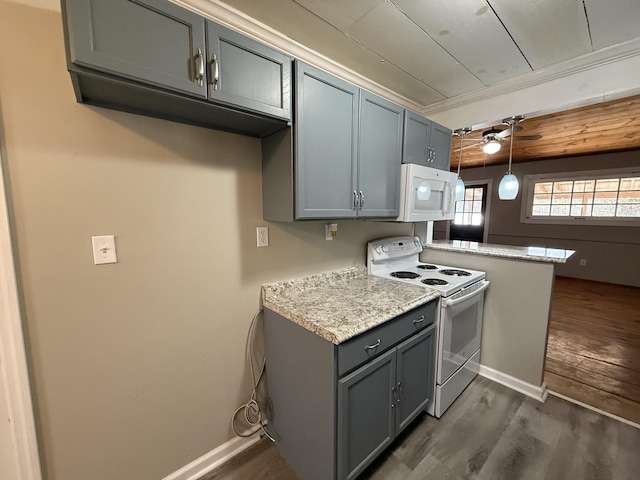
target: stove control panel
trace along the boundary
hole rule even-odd
[[[422,246],[418,237],[413,237],[407,236],[405,237],[393,237],[385,238],[369,242],[368,247],[368,254],[369,260],[375,261],[393,259],[415,255],[419,254],[422,250]]]

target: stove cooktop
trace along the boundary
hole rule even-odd
[[[463,288],[485,278],[484,272],[457,267],[420,262],[419,255],[422,250],[422,245],[417,237],[391,237],[377,240],[368,243],[367,261],[369,274],[438,290],[444,297],[449,296]]]

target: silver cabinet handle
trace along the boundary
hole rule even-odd
[[[356,191],[354,189],[353,194],[353,204],[352,208],[353,210],[357,210],[358,208],[358,195]]]
[[[200,48],[197,48],[196,53],[195,59],[196,65],[196,80],[199,86],[203,86],[204,82],[204,77],[205,71],[204,60],[202,52]]]
[[[396,388],[394,385],[392,388],[393,400],[391,406],[392,409],[394,409],[397,402],[397,395]]]
[[[422,323],[425,319],[424,315],[423,314],[420,318],[420,319],[413,320],[414,325],[415,324],[419,324]]]
[[[219,87],[219,62],[217,58],[216,54],[213,54],[212,62],[213,70],[213,76],[212,80],[213,90],[217,91]]]
[[[362,191],[359,191],[360,203],[359,208],[362,209],[363,209],[365,202],[365,197]]]
[[[371,345],[365,346],[365,351],[377,348],[380,345],[381,341],[380,339],[377,339],[376,343],[375,343]]]
[[[402,394],[402,387],[401,382],[398,382],[397,387],[397,404],[399,404],[401,400]]]

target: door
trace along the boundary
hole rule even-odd
[[[358,217],[397,217],[399,213],[400,179],[402,155],[403,116],[404,112],[403,108],[362,90],[360,102],[360,126],[358,148],[359,158],[357,174],[357,184],[360,206]]]
[[[419,334],[412,337],[397,347],[396,406],[396,418],[395,422],[396,428],[395,434],[397,435],[414,419],[425,410],[432,399],[435,381],[434,376],[435,354],[435,324],[427,328]]]
[[[337,479],[355,479],[394,439],[394,397],[391,388],[395,386],[396,360],[396,350],[394,348],[338,381]]]
[[[206,87],[204,79],[205,32],[204,19],[165,0],[68,0],[62,3],[68,19],[70,50],[70,61],[77,65],[167,88],[206,98]],[[200,72],[203,77],[198,81]]]
[[[455,202],[455,214],[454,219],[450,226],[450,240],[460,240],[480,242],[484,242],[484,234],[487,205],[487,184],[477,184],[465,186],[465,192],[464,199]]]
[[[413,163],[431,167],[431,159],[429,145],[431,134],[431,121],[414,113],[409,111],[405,111],[404,134],[403,157],[403,163]]]
[[[466,288],[474,291],[458,298],[452,296],[441,300],[439,349],[440,363],[437,374],[437,382],[440,386],[480,348],[481,341],[484,297],[484,290],[490,282],[484,280]]]
[[[209,84],[208,94],[210,99],[287,120],[291,120],[291,69],[292,61],[290,57],[213,22],[207,22],[207,62],[209,66],[208,80]]]
[[[452,131],[445,127],[434,122],[432,122],[430,141],[430,145],[432,150],[432,167],[447,171],[451,170],[450,166]]]
[[[296,62],[296,93],[295,152],[294,158],[296,175],[296,218],[301,219],[324,218],[352,218],[356,216],[355,186],[355,173],[357,165],[357,133],[359,91],[357,87],[301,62]]]

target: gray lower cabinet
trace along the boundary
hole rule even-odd
[[[263,213],[265,220],[276,221],[347,218],[395,218],[398,214],[404,109],[320,70],[296,60],[295,128],[288,132],[279,132],[263,140]]]
[[[405,115],[404,129],[403,163],[414,163],[449,171],[450,167],[451,143],[452,131],[445,127],[412,112],[406,110]]]
[[[371,463],[416,416],[426,409],[433,395],[435,331],[435,324],[338,381],[338,478],[354,479]]]
[[[265,310],[264,323],[268,401],[270,412],[267,427],[276,440],[279,449],[288,462],[304,480],[354,479],[384,450],[403,429],[433,401],[435,358],[435,328],[436,302],[430,302],[343,343],[336,345],[272,311]]]
[[[257,136],[264,136],[286,127],[291,111],[291,58],[215,24],[166,0],[63,0],[62,4],[68,67],[78,102]]]

